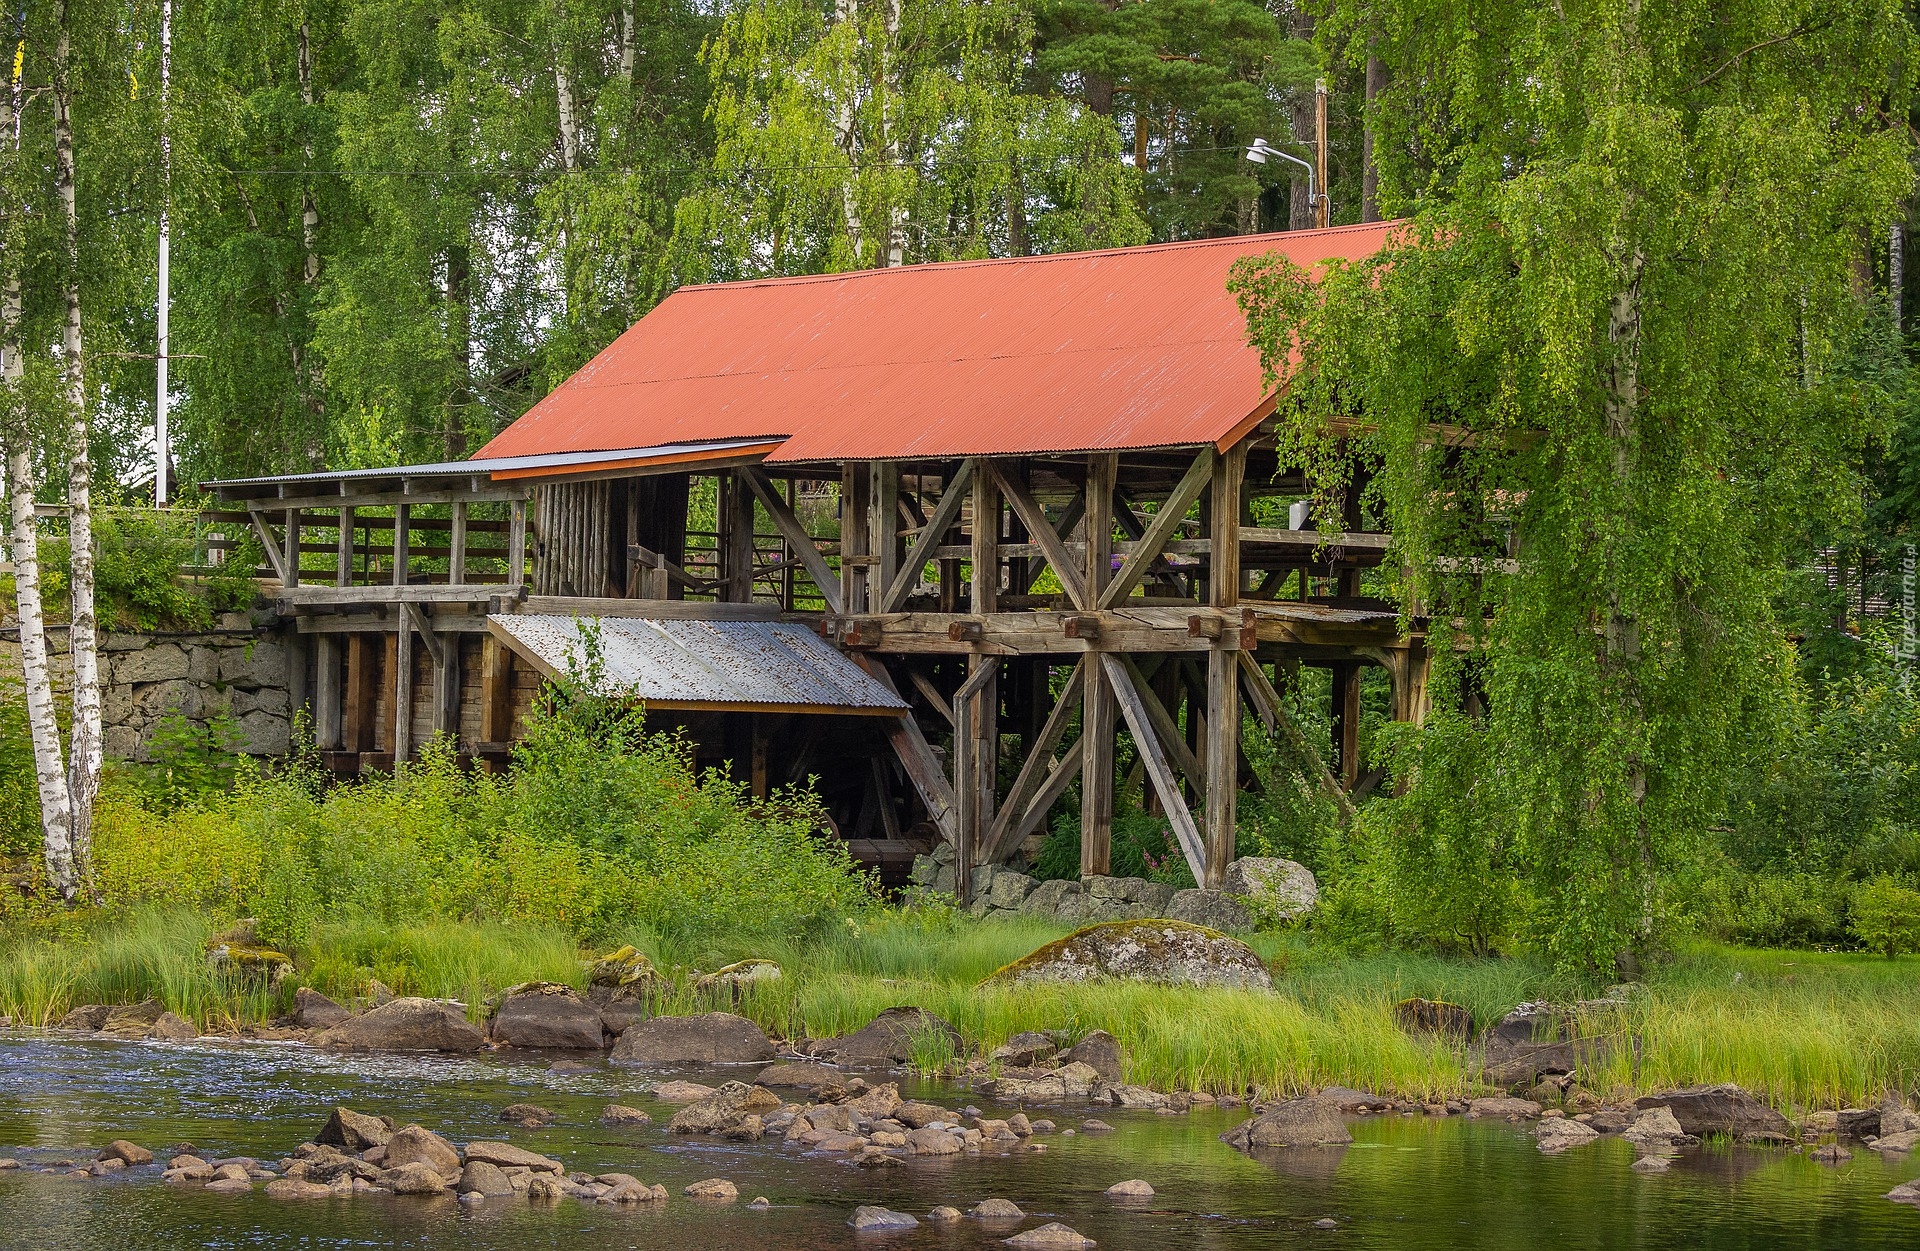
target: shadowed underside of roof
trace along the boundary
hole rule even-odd
[[[925,265],[835,275],[687,287],[676,292],[483,449],[482,458],[579,452],[671,443],[763,437],[784,438],[769,462],[901,459],[1185,446],[1221,441],[1245,426],[1269,399],[1241,310],[1225,286],[1234,260],[1278,250],[1305,267],[1330,258],[1358,259],[1380,250],[1392,223],[1091,252]]]

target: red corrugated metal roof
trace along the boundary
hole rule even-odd
[[[1299,264],[1371,255],[1383,245],[1391,223],[1046,256],[922,265],[842,274],[685,287],[672,295],[477,454],[494,457],[784,435],[771,463],[1190,446],[1219,440],[1245,421],[1267,398],[1242,314],[1225,286],[1231,264],[1242,256],[1279,250]]]

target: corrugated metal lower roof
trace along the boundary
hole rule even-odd
[[[589,633],[596,636],[608,692],[628,691],[651,707],[755,711],[835,712],[845,714],[902,715],[908,707],[899,697],[859,669],[807,627],[792,622],[596,617],[530,614],[501,614],[488,617],[489,631],[548,676],[577,671],[586,661]]]
[[[590,451],[573,451],[473,458],[465,461],[437,462],[364,469],[325,471],[239,479],[211,480],[198,484],[204,489],[228,489],[279,485],[297,486],[376,482],[394,479],[460,478],[487,475],[494,479],[554,476],[605,469],[643,467],[650,464],[672,464],[776,448],[781,437],[757,436],[700,442],[686,442]]]

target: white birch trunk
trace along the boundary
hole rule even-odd
[[[564,170],[570,173],[578,169],[580,144],[573,86],[560,55],[560,47],[555,47],[555,74],[560,134]]]
[[[68,766],[73,869],[83,878],[89,876],[92,807],[98,788],[102,752],[101,717],[94,596],[94,564],[91,531],[89,427],[84,377],[78,263],[78,243],[67,0],[57,0],[55,16],[59,33],[55,51],[54,89],[57,187],[65,218],[66,269],[63,350],[71,423],[68,499],[70,507],[70,653],[73,673],[72,710]],[[62,891],[71,900],[77,886]]]
[[[303,278],[307,285],[315,283],[319,275],[320,263],[317,238],[319,215],[310,184],[302,184],[302,232],[305,255]],[[311,110],[315,101],[312,79],[312,56],[309,24],[303,20],[298,32],[297,72],[301,97],[304,105]],[[310,142],[303,145],[306,158],[311,161],[313,152]]]
[[[622,0],[622,31],[619,64],[620,79],[631,94],[635,72],[635,23],[634,0]]]
[[[841,189],[845,226],[856,265],[862,262],[864,244],[858,199],[857,142],[855,124],[855,107],[859,76],[856,56],[854,65],[849,65],[838,86],[840,92],[835,111],[836,142],[847,158],[848,170]],[[857,0],[835,0],[835,28],[857,23]],[[857,28],[853,35],[854,48],[858,46]]]
[[[884,23],[885,41],[882,51],[881,96],[881,119],[884,152],[887,164],[889,193],[887,254],[885,264],[889,267],[898,267],[904,263],[905,206],[895,200],[892,189],[900,167],[900,149],[897,127],[892,124],[891,109],[901,96],[896,79],[898,42],[901,12],[901,0],[887,0]]]

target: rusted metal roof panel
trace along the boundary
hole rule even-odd
[[[685,287],[676,292],[482,450],[484,458],[675,442],[785,436],[769,463],[921,458],[1200,445],[1229,436],[1269,399],[1241,311],[1226,286],[1230,266],[1241,257],[1279,251],[1301,265],[1371,255],[1385,245],[1392,223],[1036,257],[934,264],[835,275]]]
[[[628,692],[651,706],[750,710],[778,710],[901,715],[908,705],[801,624],[775,621],[736,621],[515,614],[489,616],[489,631],[549,676],[578,671],[587,664],[589,632],[596,636],[606,693]]]

